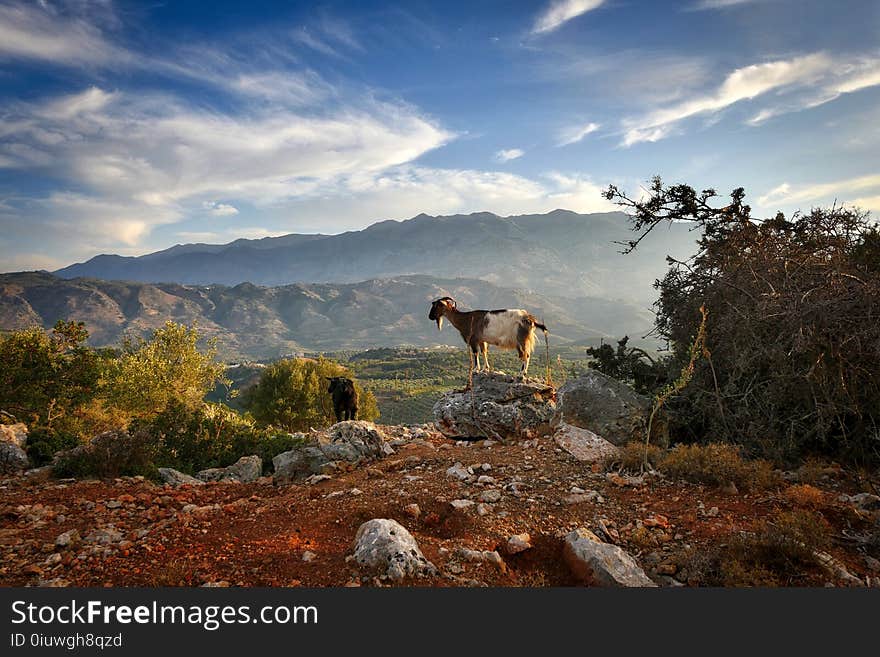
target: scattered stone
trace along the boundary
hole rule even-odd
[[[203,470],[197,473],[197,478],[206,482],[218,481],[223,482],[231,482],[250,483],[256,481],[262,474],[262,459],[256,455],[242,457],[232,465],[224,468],[214,468]]]
[[[710,510],[705,511],[705,515],[708,517],[715,517],[719,515],[719,508],[714,506],[709,509]]]
[[[864,492],[849,497],[849,501],[859,509],[863,511],[872,511],[880,509],[880,496]]]
[[[81,541],[81,537],[79,531],[74,528],[63,533],[56,537],[54,544],[56,548],[62,549],[74,546]]]
[[[323,474],[316,474],[311,476],[310,476],[303,481],[308,485],[313,485],[319,483],[323,481],[331,480],[333,478],[329,475]]]
[[[483,503],[479,503],[476,507],[476,511],[479,516],[485,516],[492,512],[492,507],[488,504]]]
[[[603,542],[586,528],[579,528],[567,534],[564,540],[564,558],[574,574],[585,582],[592,581],[604,586],[633,587],[656,587],[655,583],[648,577],[632,557],[619,547]]]
[[[404,506],[404,512],[409,516],[416,519],[420,516],[421,510],[418,504],[412,503]]]
[[[158,468],[159,475],[163,482],[175,487],[183,485],[202,485],[206,482],[171,468]]]
[[[301,557],[301,558],[303,562],[308,562],[306,563],[313,561],[317,556],[314,552],[308,551],[304,551]]]
[[[495,503],[500,501],[502,497],[502,492],[497,489],[491,489],[482,491],[479,495],[480,502]]]
[[[531,538],[527,532],[509,537],[506,546],[508,554],[517,554],[529,549],[532,547]]]
[[[446,475],[449,477],[458,479],[464,481],[469,479],[474,474],[469,468],[465,468],[461,462],[456,462],[455,464],[446,470]]]
[[[729,495],[738,495],[739,493],[738,489],[734,482],[730,481],[721,488],[721,493]]]
[[[553,399],[554,389],[538,379],[516,377],[497,372],[474,373],[472,391],[454,391],[446,393],[434,405],[433,412],[437,429],[448,438],[486,438],[503,442],[511,442],[546,435],[551,432],[550,421],[555,410]]]
[[[501,556],[497,551],[483,551],[464,548],[457,548],[455,552],[456,557],[463,560],[473,562],[483,562],[490,563],[503,572],[507,570],[506,565]]]
[[[123,540],[124,536],[121,532],[111,525],[109,525],[103,528],[98,528],[94,529],[85,536],[84,541],[88,543],[103,545],[117,543]]]
[[[618,487],[639,487],[645,484],[644,476],[628,476],[615,473],[606,473],[606,480]]]
[[[457,499],[450,502],[451,506],[456,510],[461,511],[465,511],[476,504],[474,501],[466,499]]]
[[[425,558],[411,534],[400,524],[390,519],[373,519],[362,524],[358,530],[355,539],[354,560],[360,565],[381,571],[395,582],[411,576],[437,575],[437,568]]]
[[[478,477],[477,482],[479,484],[495,484],[496,482],[495,478],[487,475],[482,475]]]
[[[557,445],[580,461],[592,463],[601,463],[607,460],[614,459],[620,455],[620,448],[590,430],[568,424],[561,423],[552,437]]]

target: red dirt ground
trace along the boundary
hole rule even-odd
[[[674,583],[657,575],[675,575],[688,585],[702,584],[686,571],[689,559],[754,526],[777,510],[798,506],[782,490],[755,494],[726,494],[715,488],[654,478],[641,487],[619,486],[560,449],[548,438],[516,445],[456,444],[437,436],[400,447],[397,454],[312,485],[274,486],[267,477],[254,484],[219,483],[173,489],[134,477],[105,481],[52,481],[36,484],[19,477],[0,483],[0,585],[153,586],[384,586],[390,583],[349,561],[357,528],[371,518],[394,518],[412,533],[427,558],[440,568],[442,575],[403,582],[415,586],[564,586],[577,584],[562,558],[563,536],[582,525],[629,551],[658,582]],[[808,504],[830,521],[836,541],[829,551],[863,582],[880,582],[868,549],[850,537],[864,534],[876,521],[839,499],[841,493],[859,492],[856,480],[839,477],[818,483],[822,493]],[[91,530],[109,525],[123,533],[122,540],[96,546],[83,543],[61,549],[55,547],[56,536],[75,527],[84,538]],[[502,498],[482,517],[473,505],[465,511],[454,510],[449,501],[470,496],[475,502],[484,488],[508,486],[515,477],[522,481],[517,492],[505,487]],[[497,485],[463,484],[445,473],[457,461],[465,466],[488,463]],[[805,570],[784,584],[819,586],[844,583],[816,566]],[[460,561],[455,549],[498,550],[505,562],[502,569],[488,562]],[[514,556],[504,552],[508,536],[529,532],[534,547]],[[567,503],[571,486],[597,491],[604,500]],[[415,519],[403,508],[416,503],[422,512]],[[187,504],[212,508],[182,511]],[[615,538],[601,532],[600,521],[604,523]],[[311,561],[302,560],[305,552],[315,553]]]

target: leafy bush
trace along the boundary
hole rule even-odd
[[[33,426],[52,427],[76,407],[93,399],[97,395],[101,365],[101,356],[84,345],[88,335],[82,322],[58,321],[50,334],[38,326],[13,332],[0,338],[0,407],[5,414]]]
[[[30,430],[26,446],[27,455],[34,466],[41,466],[51,462],[53,457],[57,452],[74,448],[81,443],[77,435],[57,430],[58,429],[42,426]]]
[[[109,478],[121,476],[134,476],[139,475],[155,477],[156,471],[154,463],[157,449],[155,442],[149,434],[142,432],[109,431],[96,436],[89,442],[57,454],[53,462],[53,470],[56,476],[61,476]]]
[[[298,358],[278,361],[265,368],[258,383],[244,393],[242,403],[258,422],[292,432],[324,427],[336,422],[325,377],[352,376],[351,372],[339,364],[322,357],[317,359]],[[365,391],[356,380],[355,385],[359,398],[357,419],[372,420],[378,418],[379,413],[375,398],[371,392]]]
[[[269,466],[273,457],[302,443],[302,438],[285,432],[257,427],[252,419],[220,404],[206,404],[194,409],[178,404],[172,404],[163,412],[151,419],[134,422],[132,428],[149,436],[155,448],[155,465],[163,467],[170,467],[192,474],[202,469],[228,466],[243,456],[258,455],[263,460],[264,468]]]
[[[227,382],[224,376],[225,366],[217,360],[215,343],[210,339],[204,352],[198,348],[203,337],[195,326],[189,327],[169,321],[156,330],[150,339],[124,340],[121,355],[109,362],[105,373],[107,398],[110,405],[136,417],[145,418],[162,412],[173,404],[180,404],[195,409],[218,382]]]
[[[688,348],[697,332],[701,305],[708,310],[707,345],[710,356],[697,363],[692,382],[665,407],[676,439],[699,442],[710,436],[715,440],[741,444],[774,460],[793,460],[814,453],[834,454],[856,460],[880,460],[880,377],[876,376],[880,355],[880,233],[867,214],[854,209],[835,207],[762,220],[753,218],[742,188],[733,191],[728,204],[712,205],[717,194],[711,189],[699,193],[687,185],[664,186],[656,177],[646,198],[633,200],[611,185],[605,195],[630,210],[637,236],[626,245],[629,252],[663,221],[691,221],[700,231],[697,254],[687,262],[670,261],[670,269],[661,282],[655,331],[672,346],[676,369],[688,361]]]

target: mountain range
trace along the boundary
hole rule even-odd
[[[406,345],[427,346],[442,344],[464,347],[459,335],[448,323],[441,333],[427,317],[431,300],[446,295],[454,297],[461,307],[525,307],[544,320],[550,329],[552,344],[575,344],[649,329],[653,319],[649,310],[627,302],[593,298],[570,298],[539,295],[533,292],[499,287],[480,279],[439,279],[419,275],[370,280],[351,284],[297,284],[267,287],[244,283],[232,287],[220,285],[202,286],[59,278],[47,272],[0,273],[0,330],[15,330],[36,324],[49,328],[60,318],[84,321],[90,333],[90,343],[96,346],[116,345],[124,333],[145,336],[168,320],[189,324],[196,322],[205,335],[217,338],[220,352],[227,360],[276,358],[291,353]]]
[[[502,217],[488,212],[434,217],[423,214],[404,221],[381,221],[361,230],[334,235],[296,234],[255,240],[241,239],[224,245],[186,244],[142,256],[99,255],[83,263],[70,265],[55,272],[59,277],[205,285],[236,285],[244,282],[273,287],[295,283],[350,283],[417,274],[443,279],[456,278],[481,279],[503,287],[531,290],[544,295],[621,299],[648,305],[656,296],[651,284],[666,271],[665,255],[683,258],[693,253],[694,237],[682,223],[658,228],[631,255],[620,255],[620,242],[631,238],[628,216],[620,212],[579,214],[561,209],[545,214]]]

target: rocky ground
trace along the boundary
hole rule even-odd
[[[393,442],[395,453],[355,467],[289,484],[263,477],[254,482],[221,481],[176,486],[131,477],[105,481],[39,480],[18,475],[0,482],[0,582],[4,586],[384,586],[560,586],[604,583],[595,574],[578,568],[566,554],[566,536],[579,527],[590,530],[603,542],[623,548],[659,586],[701,585],[698,573],[692,571],[695,557],[753,527],[776,511],[806,504],[822,513],[833,528],[834,544],[828,550],[829,562],[802,570],[785,585],[880,585],[880,565],[860,539],[876,522],[875,498],[862,495],[858,478],[833,472],[813,484],[820,492],[806,500],[786,493],[786,487],[755,495],[673,481],[658,476],[632,477],[604,471],[598,462],[580,461],[549,436],[508,444],[493,441],[455,442],[434,431],[417,431]],[[392,519],[407,529],[432,567],[396,573],[355,558],[355,539],[362,524],[373,519]]]

